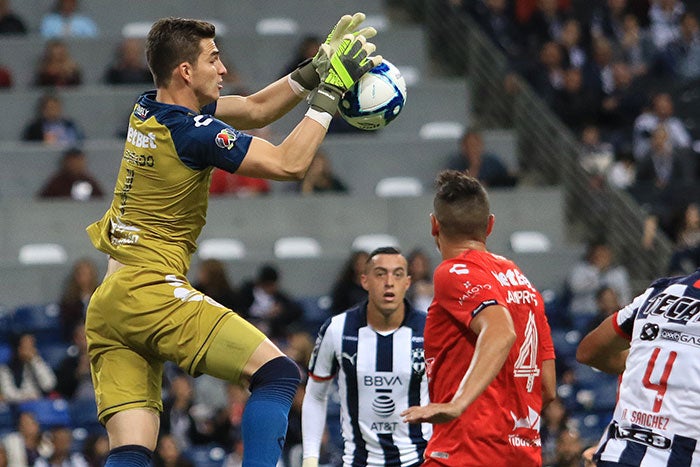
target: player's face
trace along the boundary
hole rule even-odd
[[[223,77],[227,72],[226,68],[223,64],[220,59],[219,51],[213,39],[202,39],[200,43],[200,49],[201,51],[193,70],[193,81],[192,85],[195,93],[201,105],[205,105],[215,101],[219,98],[221,90],[223,86]]]
[[[393,313],[402,306],[405,295],[410,284],[410,278],[407,271],[407,261],[403,256],[395,254],[380,254],[374,256],[368,265],[365,273],[362,277],[362,285],[368,292],[370,305],[385,315]]]

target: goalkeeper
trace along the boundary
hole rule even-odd
[[[366,72],[381,62],[381,56],[372,57],[375,47],[366,40],[376,33],[372,28],[357,30],[364,17],[363,13],[342,17],[314,58],[290,74],[249,96],[219,96],[226,69],[221,62],[212,23],[170,17],[155,22],[147,37],[146,55],[157,89],[140,95],[130,116],[124,151],[111,205],[102,219],[86,228],[93,245],[108,256],[107,274],[88,305],[86,324],[89,354],[100,422],[106,426],[111,449],[105,466],[148,466],[158,437],[163,362],[171,360],[191,375],[207,374],[249,387],[251,394],[243,415],[244,466],[276,466],[284,440],[288,412],[300,378],[297,366],[267,338],[235,313],[193,289],[185,276],[206,216],[209,183],[213,166],[246,176],[280,180],[301,180],[321,143],[341,94]],[[310,107],[303,119],[278,146],[247,134],[243,130],[263,127],[281,117],[307,96]]]

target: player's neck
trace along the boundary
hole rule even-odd
[[[156,97],[156,101],[161,103],[181,106],[189,109],[198,114],[200,107],[195,96],[190,92],[179,90],[173,87],[163,87],[157,89]]]
[[[399,328],[404,320],[405,310],[403,305],[398,309],[392,313],[386,314],[376,309],[370,304],[368,302],[367,311],[367,324],[373,329],[378,332],[390,332]]]
[[[470,250],[487,251],[486,245],[484,242],[477,240],[464,240],[452,244],[442,245],[441,251],[443,259],[449,259],[454,258]]]

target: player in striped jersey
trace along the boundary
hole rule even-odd
[[[302,412],[304,467],[317,467],[326,413],[327,396],[331,381],[337,376],[341,399],[341,415],[344,444],[343,466],[362,466],[413,467],[422,464],[424,450],[432,431],[429,424],[409,425],[402,423],[399,414],[409,406],[428,403],[428,394],[423,347],[423,332],[426,314],[413,308],[404,298],[410,284],[405,257],[395,248],[385,247],[373,251],[368,258],[361,285],[368,291],[368,300],[328,320],[321,328],[309,366],[310,370]]]
[[[609,373],[622,373],[619,396],[612,421],[601,440],[595,458],[600,466],[615,466],[670,467],[700,465],[700,429],[697,422],[700,417],[700,333],[700,268],[694,274],[657,280],[630,304],[607,319],[582,340],[577,351],[577,360]]]

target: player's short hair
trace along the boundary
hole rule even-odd
[[[367,258],[366,263],[370,262],[374,256],[381,254],[396,255],[401,255],[402,253],[398,248],[390,246],[386,246],[382,247],[378,247],[371,252]]]
[[[168,86],[173,69],[181,63],[186,62],[195,64],[201,51],[199,42],[203,39],[211,39],[215,37],[215,26],[209,22],[191,19],[170,17],[160,19],[153,24],[146,39],[146,55],[147,61],[157,87]]]
[[[477,179],[464,172],[453,170],[446,170],[439,173],[435,181],[436,191],[433,204],[433,213],[440,225],[441,232],[451,238],[467,238],[485,241],[490,213],[490,209],[488,197],[484,188]]]

